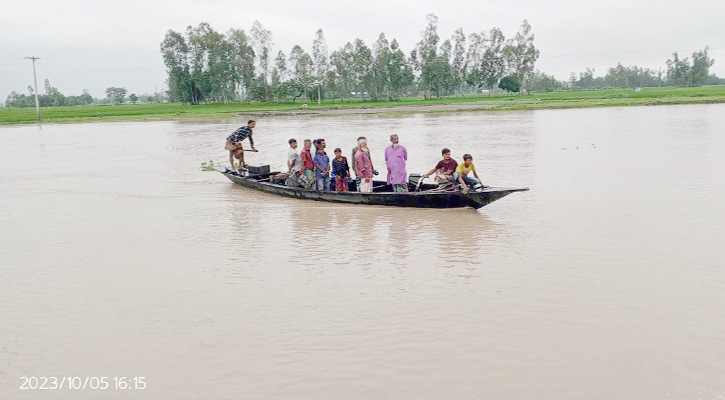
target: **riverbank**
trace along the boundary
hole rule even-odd
[[[675,104],[725,103],[725,85],[688,88],[643,88],[638,92],[631,89],[618,89],[532,93],[528,95],[454,96],[437,99],[424,99],[420,97],[411,97],[396,101],[382,101],[376,102],[355,100],[343,102],[339,100],[326,100],[319,105],[313,102],[304,103],[241,103],[190,105],[174,103],[76,106],[72,107],[41,107],[41,122],[52,123],[64,123],[102,121],[197,119],[237,117],[311,115],[389,114],[432,113],[467,111],[495,111],[578,108]],[[35,123],[35,108],[0,108],[0,125]]]

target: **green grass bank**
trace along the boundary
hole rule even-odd
[[[102,121],[194,119],[231,117],[243,115],[258,116],[311,115],[373,113],[397,114],[427,112],[522,110],[652,105],[673,104],[725,103],[725,85],[688,88],[643,88],[638,92],[631,89],[616,89],[581,91],[541,92],[528,95],[472,95],[443,97],[438,99],[424,99],[420,97],[410,97],[395,101],[374,101],[345,100],[325,100],[319,105],[315,102],[307,102],[307,108],[302,107],[303,102],[291,103],[242,103],[187,105],[175,103],[106,105],[96,105],[65,107],[41,107],[41,122],[56,123]],[[35,108],[0,108],[0,125],[35,123]]]

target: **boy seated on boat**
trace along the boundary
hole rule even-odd
[[[481,181],[476,171],[475,166],[472,161],[472,156],[469,154],[464,154],[463,158],[464,162],[462,164],[458,164],[456,169],[452,176],[453,181],[458,183],[462,188],[463,193],[467,194],[469,190],[469,186],[472,187],[479,185],[483,188],[488,187],[481,184]],[[468,174],[472,172],[475,177],[469,177]]]
[[[433,169],[422,176],[426,178],[435,173],[434,181],[439,184],[448,184],[454,181],[453,175],[458,167],[458,163],[451,157],[449,148],[444,148],[442,151],[443,160],[438,163],[434,169]]]

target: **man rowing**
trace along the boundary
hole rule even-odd
[[[241,168],[246,166],[244,159],[242,141],[248,137],[252,151],[256,152],[252,135],[253,133],[253,129],[256,124],[254,120],[249,120],[247,125],[239,128],[232,133],[227,139],[225,149],[229,151],[229,159],[232,171],[234,168],[234,157],[240,160],[239,167]]]

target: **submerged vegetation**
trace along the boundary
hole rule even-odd
[[[204,171],[214,171],[216,166],[217,167],[224,167],[223,163],[212,161],[214,160],[210,160],[207,162],[202,162],[201,165],[201,170]],[[236,162],[235,164],[235,168],[237,166]]]

